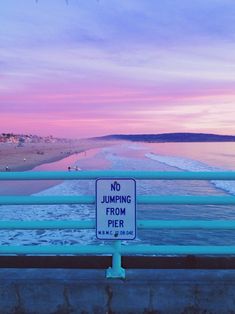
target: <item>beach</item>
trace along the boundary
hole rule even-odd
[[[67,157],[71,155],[86,151],[90,149],[112,145],[112,142],[87,139],[83,139],[79,140],[73,141],[66,143],[27,143],[22,146],[17,146],[16,144],[8,143],[0,143],[0,171],[23,171],[30,170],[39,165],[56,161]]]
[[[83,143],[73,148],[82,149],[93,147],[85,153],[71,155],[53,163],[34,168],[35,171],[66,171],[68,165],[77,166],[83,170],[148,171],[207,171],[226,170],[227,165],[234,163],[234,153],[229,145],[225,143],[203,143],[199,144],[191,143],[169,143],[165,145],[156,143],[141,143],[125,142],[110,146],[110,142],[100,143]],[[24,221],[29,220],[35,221],[54,220],[93,220],[96,216],[96,207],[92,204],[56,204],[52,205],[4,205],[0,206],[1,221],[16,220]],[[137,204],[137,220],[235,220],[234,205],[173,205]],[[136,180],[137,195],[171,195],[225,196],[229,194],[235,195],[235,185],[233,181],[219,181],[215,180],[189,181],[181,180],[176,182],[169,180]],[[234,245],[235,237],[233,230],[171,230],[144,230],[140,229],[134,242],[155,245]],[[62,196],[74,196],[95,195],[95,180],[80,180],[50,181],[40,180],[36,181],[20,181],[10,182],[2,181],[0,187],[0,194],[4,196],[9,195]],[[94,230],[44,230],[39,232],[35,230],[14,230],[7,232],[3,229],[0,233],[1,245],[49,245],[94,244],[100,243],[96,238]],[[101,144],[106,147],[93,148]]]

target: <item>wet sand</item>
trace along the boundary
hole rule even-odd
[[[68,171],[68,166],[72,166],[75,162],[81,159],[89,159],[90,155],[96,153],[99,148],[115,144],[117,142],[86,140],[82,140],[69,144],[28,144],[22,147],[16,147],[16,145],[8,144],[0,144],[0,172],[5,172],[6,164],[9,168],[9,171],[29,171],[33,169],[35,171]],[[0,195],[28,195],[36,193],[58,184],[62,181],[54,180],[41,180],[39,181],[0,181]]]
[[[69,143],[29,143],[25,144],[21,147],[17,147],[17,145],[13,144],[0,144],[0,171],[23,171],[30,170],[39,165],[56,161],[67,157],[71,155],[85,151],[94,148],[102,147],[112,145],[112,143],[107,141],[102,141],[88,140],[82,139],[84,140],[79,140]]]

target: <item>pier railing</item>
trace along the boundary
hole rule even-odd
[[[235,245],[231,246],[205,245],[158,245],[132,244],[131,241],[127,245],[123,245],[120,240],[112,240],[103,245],[40,245],[36,246],[30,245],[25,246],[21,245],[0,245],[0,255],[40,255],[86,255],[93,254],[112,255],[112,266],[108,269],[106,274],[108,278],[125,278],[125,271],[122,267],[122,255],[143,254],[172,256],[181,255],[217,255],[221,256],[235,255]],[[130,178],[138,180],[235,180],[235,172],[174,172],[120,171],[78,171],[74,172],[5,172],[0,173],[0,180],[6,181],[27,180],[93,180],[103,178],[117,179],[126,178]],[[194,229],[217,230],[222,229],[231,230],[235,230],[235,220],[137,220],[137,229],[172,229],[177,230]],[[137,205],[143,204],[202,205],[235,205],[235,196],[230,195],[222,196],[174,196],[168,195],[164,196],[156,195],[137,195]],[[64,204],[95,204],[95,195],[59,196],[13,196],[0,196],[0,205],[41,205]],[[15,221],[0,221],[0,230],[7,230],[20,229],[29,230],[38,229],[95,229],[96,225],[95,220],[69,221],[71,220],[61,221],[57,220],[45,221]]]

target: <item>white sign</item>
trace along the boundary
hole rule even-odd
[[[96,238],[104,240],[130,240],[135,239],[136,235],[136,183],[134,179],[97,179],[96,182]]]

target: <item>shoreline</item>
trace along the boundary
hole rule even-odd
[[[27,147],[20,147],[18,151],[14,145],[10,146],[8,145],[0,145],[0,173],[6,171],[3,167],[8,152],[9,171],[30,171],[36,168],[35,171],[67,171],[67,165],[62,165],[66,160],[79,159],[79,154],[85,152],[116,144],[116,142],[108,143],[105,141],[98,141],[82,140],[72,145],[55,145],[51,144],[50,146],[43,144],[34,145],[32,152],[32,145],[27,145]],[[42,191],[60,183],[63,181],[53,180],[40,180],[32,184],[32,181],[0,181],[0,195],[31,195]],[[44,149],[44,155],[35,154],[35,145],[37,149]],[[59,163],[63,166],[59,168],[54,167]],[[5,154],[3,154],[3,146],[5,146],[4,149]],[[61,149],[65,150],[61,154]],[[18,160],[18,164],[13,164],[17,162]],[[87,153],[88,157],[89,153]]]
[[[81,153],[91,149],[113,145],[114,142],[101,141],[95,140],[87,140],[83,139],[68,143],[28,143],[21,147],[18,147],[14,144],[0,144],[0,172],[11,171],[28,171],[38,166],[48,163],[56,162],[72,155]]]

